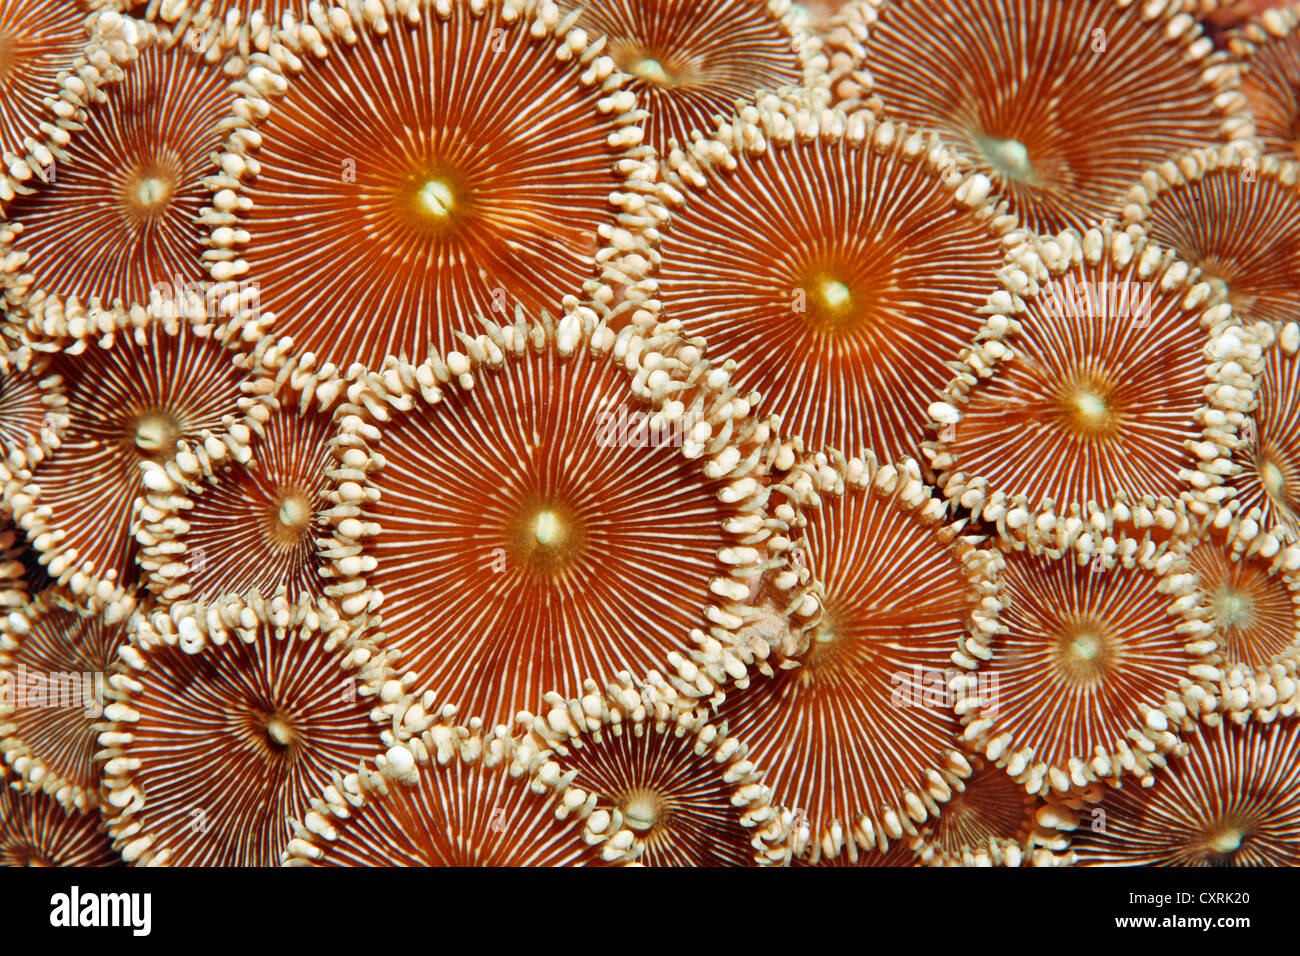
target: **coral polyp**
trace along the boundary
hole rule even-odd
[[[1125,217],[1134,235],[1145,235],[1200,270],[1201,276],[1225,296],[1238,320],[1247,324],[1259,320],[1282,323],[1294,318],[1300,305],[1295,286],[1300,274],[1294,251],[1300,239],[1300,200],[1296,188],[1300,167],[1271,157],[1257,158],[1233,146],[1218,150],[1197,150],[1150,170],[1129,194]]]
[[[687,145],[694,134],[706,134],[731,113],[737,100],[749,100],[759,91],[801,86],[817,89],[825,85],[817,35],[801,30],[788,4],[758,0],[560,0],[561,10],[573,13],[573,23],[593,35],[607,37],[606,52],[630,79],[628,85],[648,114],[645,121],[646,141],[662,154]]]
[[[173,614],[195,613],[255,589],[266,596],[283,595],[291,604],[303,596],[320,597],[329,581],[318,543],[328,532],[323,518],[328,471],[333,462],[329,443],[334,436],[333,412],[340,392],[339,382],[315,383],[314,391],[303,392],[284,381],[278,389],[265,379],[257,387],[276,406],[251,439],[248,460],[229,462],[219,471],[195,481],[174,482],[163,467],[151,462],[143,464],[151,493],[148,497],[149,511],[136,537],[141,544],[139,562],[160,602],[170,607]]]
[[[868,27],[865,58],[877,94],[893,117],[938,131],[960,148],[973,168],[993,178],[1021,220],[1039,233],[1084,228],[1115,213],[1126,191],[1149,166],[1196,146],[1250,137],[1251,123],[1238,87],[1239,69],[1201,35],[1199,27],[1173,3],[1141,4],[1093,0],[982,0],[962,5],[959,16],[951,5],[923,0],[871,0],[875,19]]]
[[[789,851],[811,860],[882,851],[917,834],[917,826],[943,814],[943,805],[971,772],[970,762],[955,744],[959,731],[951,688],[959,670],[951,661],[959,642],[975,631],[996,629],[998,604],[993,555],[978,548],[979,538],[963,537],[961,524],[945,524],[943,506],[919,480],[917,463],[905,459],[894,465],[841,460],[806,462],[790,479],[789,491],[800,504],[797,528],[803,560],[810,562],[821,617],[809,626],[805,651],[777,672],[729,695],[719,711],[729,727],[746,728],[752,759],[767,769],[774,800],[799,820],[790,833]]]
[[[70,810],[94,809],[99,803],[100,768],[96,761],[98,731],[103,720],[106,675],[116,668],[118,648],[128,640],[123,624],[107,624],[101,616],[82,609],[65,590],[48,589],[8,616],[0,630],[0,677],[5,687],[4,699],[0,701],[0,748],[4,760],[35,789],[39,788]]]
[[[51,797],[41,792],[21,794],[0,786],[0,867],[102,867],[123,865],[121,859],[104,833],[97,814],[80,814],[66,810]]]
[[[609,839],[621,832],[618,811],[597,810],[595,796],[582,796],[570,785],[543,782],[537,773],[545,763],[539,755],[526,756],[517,739],[498,732],[488,736],[462,727],[439,725],[375,758],[373,770],[364,765],[311,801],[312,809],[292,825],[295,836],[287,848],[288,865],[343,866],[536,866],[606,865],[632,858],[630,851],[611,848]],[[398,845],[390,837],[396,831],[417,835],[411,843]]]
[[[5,250],[6,298],[9,306],[43,324],[66,313],[74,317],[97,308],[125,310],[148,305],[155,295],[170,300],[188,293],[204,300],[203,227],[195,221],[207,197],[202,178],[214,171],[213,156],[223,140],[223,121],[233,102],[227,77],[205,64],[181,38],[140,25],[135,42],[116,50],[96,41],[75,65],[83,73],[115,53],[127,61],[105,73],[92,97],[81,80],[65,80],[68,91],[83,91],[86,130],[56,151],[41,187],[7,205],[0,244]],[[79,241],[67,242],[68,229],[75,228]]]
[[[927,419],[926,406],[952,375],[950,365],[977,331],[989,275],[1025,240],[1005,206],[990,199],[988,178],[957,174],[955,157],[923,131],[830,112],[812,113],[808,119],[822,135],[798,138],[790,125],[779,135],[764,136],[784,105],[774,99],[745,109],[743,124],[721,126],[714,136],[672,156],[670,178],[674,184],[650,294],[668,319],[680,321],[688,333],[705,337],[714,361],[734,360],[738,385],[758,390],[782,420],[782,438],[811,452],[835,448],[856,456],[871,451],[887,459],[922,454],[916,438]]]
[[[240,316],[265,328],[268,349],[288,335],[296,358],[310,355],[343,371],[356,364],[378,371],[388,355],[423,361],[430,351],[454,348],[457,332],[477,332],[476,315],[507,320],[517,307],[555,311],[596,282],[604,265],[597,260],[610,230],[619,229],[619,244],[604,251],[615,259],[636,249],[643,226],[634,224],[636,209],[618,214],[623,179],[639,170],[641,131],[633,93],[620,89],[621,74],[574,30],[555,35],[559,14],[553,6],[509,0],[484,5],[457,2],[414,23],[395,8],[374,20],[369,13],[336,17],[325,35],[313,24],[297,25],[285,40],[304,50],[304,59],[260,58],[237,84],[239,125],[227,140],[221,173],[210,178],[213,204],[202,217],[211,229],[210,268],[218,283],[254,284],[260,295]],[[475,74],[464,62],[490,59],[491,69]],[[309,277],[300,266],[308,254],[322,270]]]
[[[105,799],[109,833],[127,862],[157,865],[275,865],[288,844],[288,821],[304,814],[312,797],[331,780],[331,773],[345,772],[380,748],[379,732],[369,719],[370,704],[359,688],[371,669],[383,669],[385,656],[357,653],[350,630],[338,620],[321,617],[305,601],[291,607],[254,597],[248,605],[228,609],[235,633],[229,641],[221,630],[185,617],[177,628],[163,613],[136,619],[131,645],[123,655],[125,672],[111,676],[107,723],[99,739],[105,758]]]
[[[1124,788],[1105,793],[1092,807],[1085,801],[1077,814],[1061,813],[1074,830],[1071,843],[1075,864],[1087,866],[1295,866],[1300,859],[1297,853],[1300,808],[1298,804],[1296,747],[1300,745],[1300,724],[1291,721],[1271,731],[1257,725],[1239,726],[1228,721],[1214,728],[1200,727],[1187,734],[1182,752],[1151,788]],[[1100,812],[1107,825],[1100,827],[1087,825]]]
[[[51,335],[29,335],[29,348],[51,352],[50,371],[61,379],[68,423],[60,439],[60,454],[37,464],[27,482],[7,489],[5,503],[38,551],[51,576],[97,608],[106,605],[116,620],[130,612],[139,578],[133,529],[146,491],[142,466],[151,463],[178,476],[206,474],[225,461],[247,459],[250,428],[268,415],[265,391],[241,365],[231,336],[215,337],[201,315],[160,306],[158,311],[135,310],[133,317],[103,313],[106,328],[91,329],[78,322],[59,322]]]
[[[587,676],[607,683],[626,670],[641,678],[691,651],[691,632],[732,619],[747,599],[740,575],[761,569],[762,550],[744,547],[728,524],[762,526],[761,497],[743,497],[752,478],[733,440],[757,427],[736,414],[741,403],[732,390],[704,388],[678,421],[641,382],[656,382],[661,394],[681,397],[704,368],[693,345],[670,336],[615,335],[588,312],[491,329],[469,348],[478,361],[455,355],[414,368],[397,365],[353,392],[361,404],[342,406],[327,516],[334,528],[332,596],[357,620],[376,611],[385,643],[403,650],[402,682],[382,690],[384,704],[399,710],[415,702],[431,715],[449,704],[494,726],[540,704],[546,692],[575,695]],[[619,353],[638,347],[657,357],[657,369],[619,362]],[[707,464],[692,459],[694,437],[715,435]],[[748,654],[740,634],[723,639]],[[683,693],[700,693],[674,672]]]
[[[1231,49],[1242,59],[1243,73],[1241,92],[1255,123],[1255,133],[1266,155],[1293,160],[1300,157],[1300,101],[1297,97],[1297,86],[1300,82],[1300,20],[1292,6],[1279,6],[1264,10],[1258,20],[1247,24],[1230,38]]]
[[[1217,468],[1205,461],[1199,465],[1205,480],[1196,492],[1193,507],[1206,515],[1225,505],[1248,522],[1245,530],[1260,536],[1259,547],[1271,550],[1300,537],[1300,363],[1296,362],[1300,346],[1300,324],[1290,321],[1276,330],[1266,324],[1257,328],[1266,348],[1255,400],[1248,416],[1244,417],[1228,468]]]
[[[1180,555],[1163,550],[1142,552],[1132,541],[1110,541],[1089,556],[1079,545],[1062,555],[1032,546],[1006,554],[1001,575],[1003,608],[996,637],[978,632],[964,644],[962,656],[976,671],[961,679],[966,691],[958,706],[964,726],[963,736],[1032,793],[1068,792],[1102,780],[1118,785],[1125,774],[1135,774],[1147,784],[1178,745],[1177,733],[1189,720],[1184,694],[1205,691],[1220,675],[1213,656],[1212,625],[1205,609],[1189,610],[1180,622],[1178,614],[1194,593],[1196,579]]]
[[[521,745],[526,755],[543,762],[537,773],[543,778],[571,779],[572,801],[591,800],[595,809],[586,839],[598,843],[601,834],[595,822],[617,829],[602,851],[606,859],[617,860],[624,852],[648,866],[742,866],[763,864],[782,857],[777,847],[785,833],[767,787],[760,783],[744,744],[670,698],[648,700],[629,687],[612,686],[605,696],[590,682],[577,709],[557,695],[548,695],[548,709],[537,715],[521,714],[519,719],[531,731]]]
[[[1036,250],[1001,270],[1001,288],[990,296],[986,321],[946,390],[947,400],[930,405],[937,441],[925,447],[945,495],[1016,537],[1033,536],[1049,526],[1035,518],[1046,507],[1107,526],[1118,506],[1125,510],[1147,496],[1168,506],[1195,488],[1217,483],[1236,441],[1235,426],[1253,401],[1262,348],[1255,331],[1236,322],[1231,306],[1170,250],[1105,225],[1082,234],[1072,231],[1038,241]]]

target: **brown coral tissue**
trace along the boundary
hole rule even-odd
[[[52,920],[73,926],[73,896],[172,866],[194,871],[157,885],[154,917],[263,914],[270,933],[330,934],[351,925],[395,949],[445,947],[450,918],[508,939],[529,924],[567,942],[595,926],[549,884],[492,893],[369,877],[373,868],[996,868],[997,885],[886,882],[838,917],[902,925],[909,905],[940,942],[1010,923],[1020,946],[1125,918],[1213,930],[1255,913],[1157,910],[1171,879],[1102,893],[1102,868],[1234,867],[1232,891],[1282,891],[1263,868],[1300,866],[1300,3],[1217,0],[0,0],[0,866],[110,868],[63,879]],[[691,876],[628,900],[612,883],[603,906],[641,938],[707,905],[714,935],[740,913],[740,887]],[[10,888],[0,874],[0,908],[23,946],[38,874]],[[770,893],[755,908],[776,923],[824,898]],[[74,916],[121,930],[128,914],[87,895]],[[1038,882],[1008,869],[1078,869]]]

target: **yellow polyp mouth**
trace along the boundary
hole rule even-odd
[[[445,179],[434,177],[425,182],[416,194],[416,203],[417,211],[435,220],[445,220],[451,215],[455,205],[455,198],[453,189]]]
[[[676,87],[690,82],[695,72],[688,60],[684,62],[675,57],[665,56],[662,51],[657,51],[633,44],[615,42],[610,45],[610,53],[620,70],[654,86],[663,87]]]
[[[176,183],[174,177],[163,169],[151,167],[137,170],[124,184],[122,197],[127,207],[139,215],[147,217],[156,215],[164,211],[169,205],[174,194]]]
[[[156,177],[150,177],[141,181],[136,189],[136,198],[141,207],[153,209],[165,205],[171,196],[171,184],[162,178]]]
[[[670,76],[659,61],[651,57],[645,57],[630,65],[632,74],[648,82],[658,85],[670,85],[672,81]]]
[[[580,562],[586,540],[582,521],[578,513],[556,502],[542,502],[523,507],[506,526],[506,536],[515,560],[510,563],[527,568],[535,574],[545,577],[558,575]]]
[[[148,458],[159,459],[170,455],[181,435],[181,428],[173,417],[165,413],[147,413],[137,418],[128,433],[128,438],[133,444],[138,453]]]
[[[1070,642],[1068,648],[1073,660],[1080,663],[1091,664],[1101,655],[1103,648],[1103,642],[1095,635],[1086,633],[1075,636]]]
[[[566,528],[562,519],[555,511],[547,509],[539,512],[533,520],[532,527],[532,532],[534,539],[539,546],[549,548],[561,547],[567,536]]]
[[[861,327],[870,309],[870,303],[839,269],[813,272],[805,275],[796,287],[794,310],[805,312],[812,325],[821,332],[836,335],[851,333]]]
[[[1077,416],[1089,425],[1098,426],[1105,424],[1110,420],[1110,409],[1103,397],[1095,393],[1087,391],[1079,391],[1073,398],[1074,409]]]
[[[1055,652],[1058,667],[1064,675],[1079,684],[1090,684],[1100,681],[1109,671],[1114,660],[1114,647],[1104,628],[1093,624],[1087,623],[1068,628],[1058,637]]]
[[[823,305],[829,310],[838,314],[848,311],[852,304],[852,294],[848,285],[836,279],[824,278],[817,287],[817,292]]]
[[[1259,472],[1262,484],[1270,496],[1276,499],[1283,497],[1286,486],[1285,479],[1281,470],[1275,462],[1266,459],[1260,463]]]
[[[412,231],[430,236],[455,234],[474,213],[473,191],[460,171],[441,162],[432,160],[401,171],[391,187],[391,212],[396,220]]]
[[[1039,174],[1024,143],[1017,139],[978,134],[975,138],[976,144],[996,173],[1007,179],[1038,186],[1041,181]]]
[[[1102,438],[1113,434],[1119,423],[1117,412],[1110,390],[1101,382],[1088,379],[1070,384],[1059,394],[1060,405],[1067,428],[1080,436],[1092,438]]]
[[[268,740],[278,748],[287,748],[296,742],[297,734],[289,723],[280,717],[274,716],[267,721],[265,729]]]
[[[1235,852],[1240,848],[1244,835],[1239,831],[1233,828],[1229,828],[1215,834],[1207,841],[1207,845],[1214,853],[1226,855]]]
[[[138,448],[147,453],[153,453],[159,451],[164,445],[167,435],[167,428],[165,422],[157,418],[144,419],[136,425],[135,441]]]
[[[859,639],[855,631],[839,613],[828,607],[824,609],[822,619],[813,632],[808,649],[804,654],[799,671],[799,678],[803,686],[810,687],[820,678],[827,678],[841,671],[842,667],[871,654],[869,642]]]
[[[1214,614],[1221,627],[1226,628],[1233,627],[1240,628],[1249,626],[1254,617],[1255,602],[1249,594],[1223,585],[1215,594],[1212,603]]]
[[[623,815],[625,825],[639,833],[645,833],[651,830],[664,819],[666,804],[660,793],[650,789],[635,789],[624,795],[619,802],[619,807]]]
[[[1020,140],[1014,137],[999,137],[986,133],[974,133],[975,145],[997,175],[1014,182],[1022,182],[1029,186],[1044,186],[1043,173],[1030,154],[1030,149]]]
[[[310,514],[310,510],[305,501],[296,495],[284,500],[277,513],[277,519],[282,526],[289,527],[301,527],[306,521]]]
[[[279,489],[271,504],[270,520],[266,526],[267,538],[272,545],[278,547],[290,547],[298,544],[312,523],[313,517],[310,496],[298,489]]]
[[[1268,453],[1260,452],[1256,460],[1256,466],[1260,482],[1271,501],[1288,512],[1295,512],[1295,501],[1285,472],[1280,464]]]

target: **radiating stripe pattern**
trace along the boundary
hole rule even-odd
[[[1295,13],[1289,10],[1282,14],[1293,22],[1281,38],[1248,26],[1246,35],[1256,42],[1240,45],[1240,38],[1234,37],[1231,42],[1233,49],[1241,55],[1247,65],[1242,78],[1241,91],[1255,120],[1255,130],[1265,154],[1292,161],[1300,157],[1300,34],[1294,25]]]
[[[460,346],[452,331],[478,333],[477,315],[503,321],[521,304],[530,312],[559,310],[564,296],[582,294],[584,282],[594,278],[599,226],[614,223],[609,196],[619,185],[612,166],[620,154],[605,141],[620,129],[616,110],[599,111],[600,89],[579,83],[580,65],[556,59],[553,40],[535,41],[522,20],[506,25],[493,5],[484,16],[472,15],[469,3],[457,2],[446,19],[428,12],[421,25],[395,24],[384,37],[358,26],[358,41],[307,64],[259,127],[261,174],[243,188],[254,207],[241,217],[251,239],[241,251],[264,313],[275,315],[275,333],[292,336],[297,349],[346,368],[356,361],[376,370],[390,354],[423,361],[431,343],[442,353]]]
[[[188,527],[179,535],[186,548],[185,561],[189,568],[187,601],[208,602],[228,594],[245,594],[254,587],[268,597],[283,586],[291,604],[301,595],[321,596],[324,588],[316,540],[329,532],[317,517],[327,480],[326,471],[333,463],[329,442],[334,432],[331,414],[313,407],[303,411],[296,407],[283,407],[264,424],[264,435],[252,443],[253,464],[234,464],[205,484],[182,515]]]
[[[33,472],[37,509],[50,509],[44,524],[65,534],[55,547],[58,554],[75,549],[79,558],[63,577],[89,563],[97,575],[125,584],[136,580],[136,544],[131,532],[141,486],[139,464],[144,459],[167,460],[179,438],[197,444],[205,431],[224,434],[226,418],[239,415],[240,384],[247,376],[233,365],[231,353],[210,338],[200,338],[183,326],[170,331],[157,321],[131,334],[119,334],[108,348],[95,344],[75,356],[64,351],[53,359],[51,368],[63,376],[71,421],[56,455]],[[154,423],[167,441],[156,452],[145,451],[137,437],[143,423]]]
[[[422,769],[418,785],[388,782],[386,794],[371,792],[365,805],[351,811],[348,820],[329,819],[339,834],[337,839],[315,841],[326,852],[319,866],[411,866],[516,867],[601,865],[600,850],[583,841],[583,820],[571,815],[565,820],[556,819],[557,802],[552,792],[535,793],[528,778],[512,776],[508,761],[489,766],[456,755],[445,765],[434,763]]]
[[[1262,530],[1277,529],[1292,541],[1300,539],[1300,360],[1296,357],[1300,344],[1300,329],[1293,323],[1266,352],[1264,368],[1259,383],[1258,400],[1232,458],[1239,471],[1224,481],[1234,491],[1231,500],[1240,513],[1249,514],[1258,509],[1258,521]]]
[[[454,703],[461,715],[481,717],[488,727],[540,706],[543,693],[578,694],[586,677],[609,682],[623,669],[637,675],[663,668],[668,652],[689,648],[689,630],[703,626],[710,579],[725,572],[716,554],[726,544],[721,525],[729,510],[716,499],[722,483],[707,480],[668,435],[641,429],[646,409],[633,399],[626,373],[609,357],[593,358],[587,349],[561,359],[553,347],[508,361],[500,371],[485,370],[472,389],[430,408],[422,404],[383,427],[378,449],[385,463],[374,479],[382,497],[363,516],[378,523],[381,532],[365,546],[378,565],[367,581],[384,595],[380,612],[387,645],[402,648],[402,668],[419,674],[413,691],[433,690],[438,704]]]
[[[973,757],[976,768],[971,777],[964,781],[964,791],[955,795],[943,808],[937,821],[926,827],[926,843],[934,852],[950,862],[962,861],[964,853],[974,854],[987,851],[991,843],[1012,843],[1024,848],[1035,828],[1034,814],[1041,804],[1040,800],[1030,795],[1001,768]]]
[[[740,793],[751,788],[743,781],[732,780],[732,767],[693,733],[682,733],[670,723],[661,725],[649,720],[634,726],[610,726],[555,759],[564,772],[576,771],[572,786],[597,795],[598,808],[622,811],[625,820],[641,818],[640,828],[633,831],[645,848],[637,861],[647,866],[755,866],[755,829],[741,821],[750,801]]]
[[[98,727],[102,718],[104,680],[126,638],[124,624],[105,624],[101,617],[82,609],[58,592],[45,592],[21,610],[22,630],[14,629],[15,614],[6,619],[2,634],[12,648],[0,652],[0,670],[8,674],[11,692],[22,695],[12,708],[0,703],[0,747],[10,765],[21,755],[35,760],[45,769],[44,789],[52,794],[71,786],[73,792],[59,795],[69,803],[94,806],[99,800],[99,768],[93,758],[98,749]]]
[[[28,600],[28,563],[31,559],[23,553],[31,549],[20,529],[7,518],[0,518],[0,613],[7,613],[8,609],[21,608]]]
[[[982,0],[959,4],[929,0],[895,0],[883,5],[868,38],[866,64],[891,117],[937,131],[973,159],[975,168],[993,177],[1024,225],[1040,233],[1083,228],[1120,212],[1127,192],[1147,166],[1192,148],[1225,140],[1225,114],[1214,101],[1221,87],[1202,78],[1208,65],[1204,50],[1193,56],[1189,51],[1198,31],[1193,27],[1172,40],[1165,36],[1172,11],[1144,21],[1144,7],[1101,0]],[[1221,84],[1232,74],[1220,71]]]
[[[607,51],[621,70],[634,78],[628,85],[650,114],[645,121],[646,139],[661,154],[667,154],[671,143],[688,144],[693,131],[709,136],[721,120],[732,115],[737,101],[751,102],[756,92],[801,84],[805,76],[799,46],[767,0],[560,0],[563,10],[582,9],[577,24],[594,36],[608,37]]]
[[[238,638],[191,655],[174,646],[158,645],[146,656],[146,669],[132,673],[143,688],[130,694],[129,705],[140,717],[127,727],[134,738],[124,751],[139,762],[129,781],[145,798],[134,820],[156,839],[151,849],[155,854],[169,849],[171,865],[277,866],[289,839],[288,820],[301,817],[309,807],[309,799],[331,783],[330,773],[346,774],[381,750],[378,726],[369,721],[370,705],[341,666],[346,650],[326,650],[324,635],[299,624],[282,629],[262,620],[248,643]]]
[[[53,118],[44,103],[45,97],[53,97],[58,91],[58,73],[71,69],[86,45],[88,36],[83,24],[88,10],[77,0],[0,0],[0,153],[25,154],[24,140],[30,137],[38,141],[44,138],[37,125]]]
[[[1071,844],[1078,864],[1088,866],[1295,866],[1300,864],[1300,722],[1293,719],[1267,724],[1250,723],[1243,726],[1226,720],[1214,728],[1202,726],[1184,736],[1190,752],[1170,763],[1150,788],[1126,787],[1110,791],[1096,808],[1085,809],[1082,824],[1075,830]]]
[[[1270,573],[1270,561],[1259,556],[1233,556],[1231,547],[1217,534],[1211,531],[1188,552],[1188,559],[1199,580],[1199,601],[1210,609],[1221,656],[1226,664],[1254,670],[1262,669],[1287,651],[1300,656],[1300,611],[1290,583],[1279,573]]]
[[[909,793],[928,800],[927,776],[946,773],[960,727],[947,684],[955,670],[951,657],[968,630],[977,599],[953,545],[892,498],[856,491],[841,498],[823,497],[823,507],[808,512],[807,550],[816,579],[822,583],[827,613],[798,669],[778,671],[773,679],[755,679],[748,690],[729,693],[716,718],[750,747],[749,759],[763,769],[775,803],[803,816],[815,846],[840,823],[846,842],[856,839],[861,851],[878,845],[877,838],[858,826],[864,816],[880,834],[887,809],[906,820],[905,799]]]
[[[120,865],[121,860],[101,830],[99,813],[68,813],[51,797],[43,793],[22,794],[5,787],[0,787],[0,867],[52,866],[73,867],[96,867]]]
[[[0,561],[4,561],[5,588],[11,589],[10,596],[18,595],[20,600],[8,606],[21,607],[29,597],[40,593],[53,584],[44,566],[39,562],[39,553],[32,546],[23,530],[8,519],[0,519]],[[17,567],[10,563],[17,561]]]
[[[1209,367],[1205,350],[1210,341],[1198,311],[1182,308],[1185,290],[1161,291],[1156,277],[1143,279],[1136,255],[1127,267],[1117,268],[1108,256],[1095,265],[1084,263],[1048,281],[1017,318],[1022,328],[1007,342],[1015,351],[968,394],[961,421],[943,441],[957,461],[949,470],[985,478],[990,489],[1025,498],[1031,508],[1050,497],[1061,512],[1093,502],[1105,506],[1123,491],[1132,501],[1146,495],[1176,497],[1186,485],[1183,474],[1196,468],[1196,459],[1184,444],[1203,430],[1197,415],[1205,404]]]
[[[202,179],[216,169],[212,161],[224,138],[220,122],[231,109],[233,97],[228,91],[229,79],[210,67],[182,41],[168,48],[159,42],[146,47],[126,69],[123,79],[102,87],[107,100],[90,105],[87,126],[70,140],[66,158],[57,160],[52,181],[10,204],[5,214],[23,226],[17,245],[30,256],[22,270],[33,275],[34,288],[65,298],[77,296],[84,304],[95,296],[107,307],[119,300],[126,305],[147,305],[152,291],[171,301],[177,295],[176,282],[193,283],[194,294],[202,299],[207,274],[201,258],[203,229],[196,219],[209,198]]]
[[[1240,162],[1213,170],[1180,185],[1166,187],[1153,199],[1142,225],[1153,241],[1203,270],[1203,277],[1224,290],[1236,316],[1244,323],[1261,320],[1279,323],[1300,320],[1300,199],[1295,180],[1300,171],[1289,166],[1276,173],[1273,166],[1257,168],[1250,159],[1244,170]]]
[[[994,643],[992,659],[978,667],[997,693],[982,714],[993,722],[985,737],[1012,734],[1008,752],[1032,751],[1031,763],[1067,771],[1072,757],[1089,763],[1097,753],[1110,754],[1145,726],[1139,705],[1160,708],[1199,659],[1187,650],[1170,594],[1161,592],[1159,575],[1140,566],[1106,568],[1086,563],[1080,565],[1072,554],[1059,558],[1025,552],[1007,554],[1003,582],[1006,601],[1001,618],[1007,629]]]
[[[47,420],[46,392],[40,385],[41,378],[30,370],[0,366],[0,455],[12,465],[26,461],[26,449],[32,445],[48,447],[54,437],[53,419]]]
[[[905,454],[919,458],[929,407],[952,376],[947,362],[957,359],[980,328],[980,317],[1005,253],[997,235],[972,211],[956,204],[937,173],[922,161],[905,161],[897,151],[819,141],[772,146],[761,156],[738,155],[736,170],[710,172],[708,188],[691,191],[664,231],[658,289],[667,314],[707,341],[713,361],[735,360],[737,383],[761,392],[765,409],[781,414],[783,436],[800,436],[809,449],[837,448],[855,456],[872,449],[885,461]],[[822,301],[827,291],[842,306],[838,310]]]

